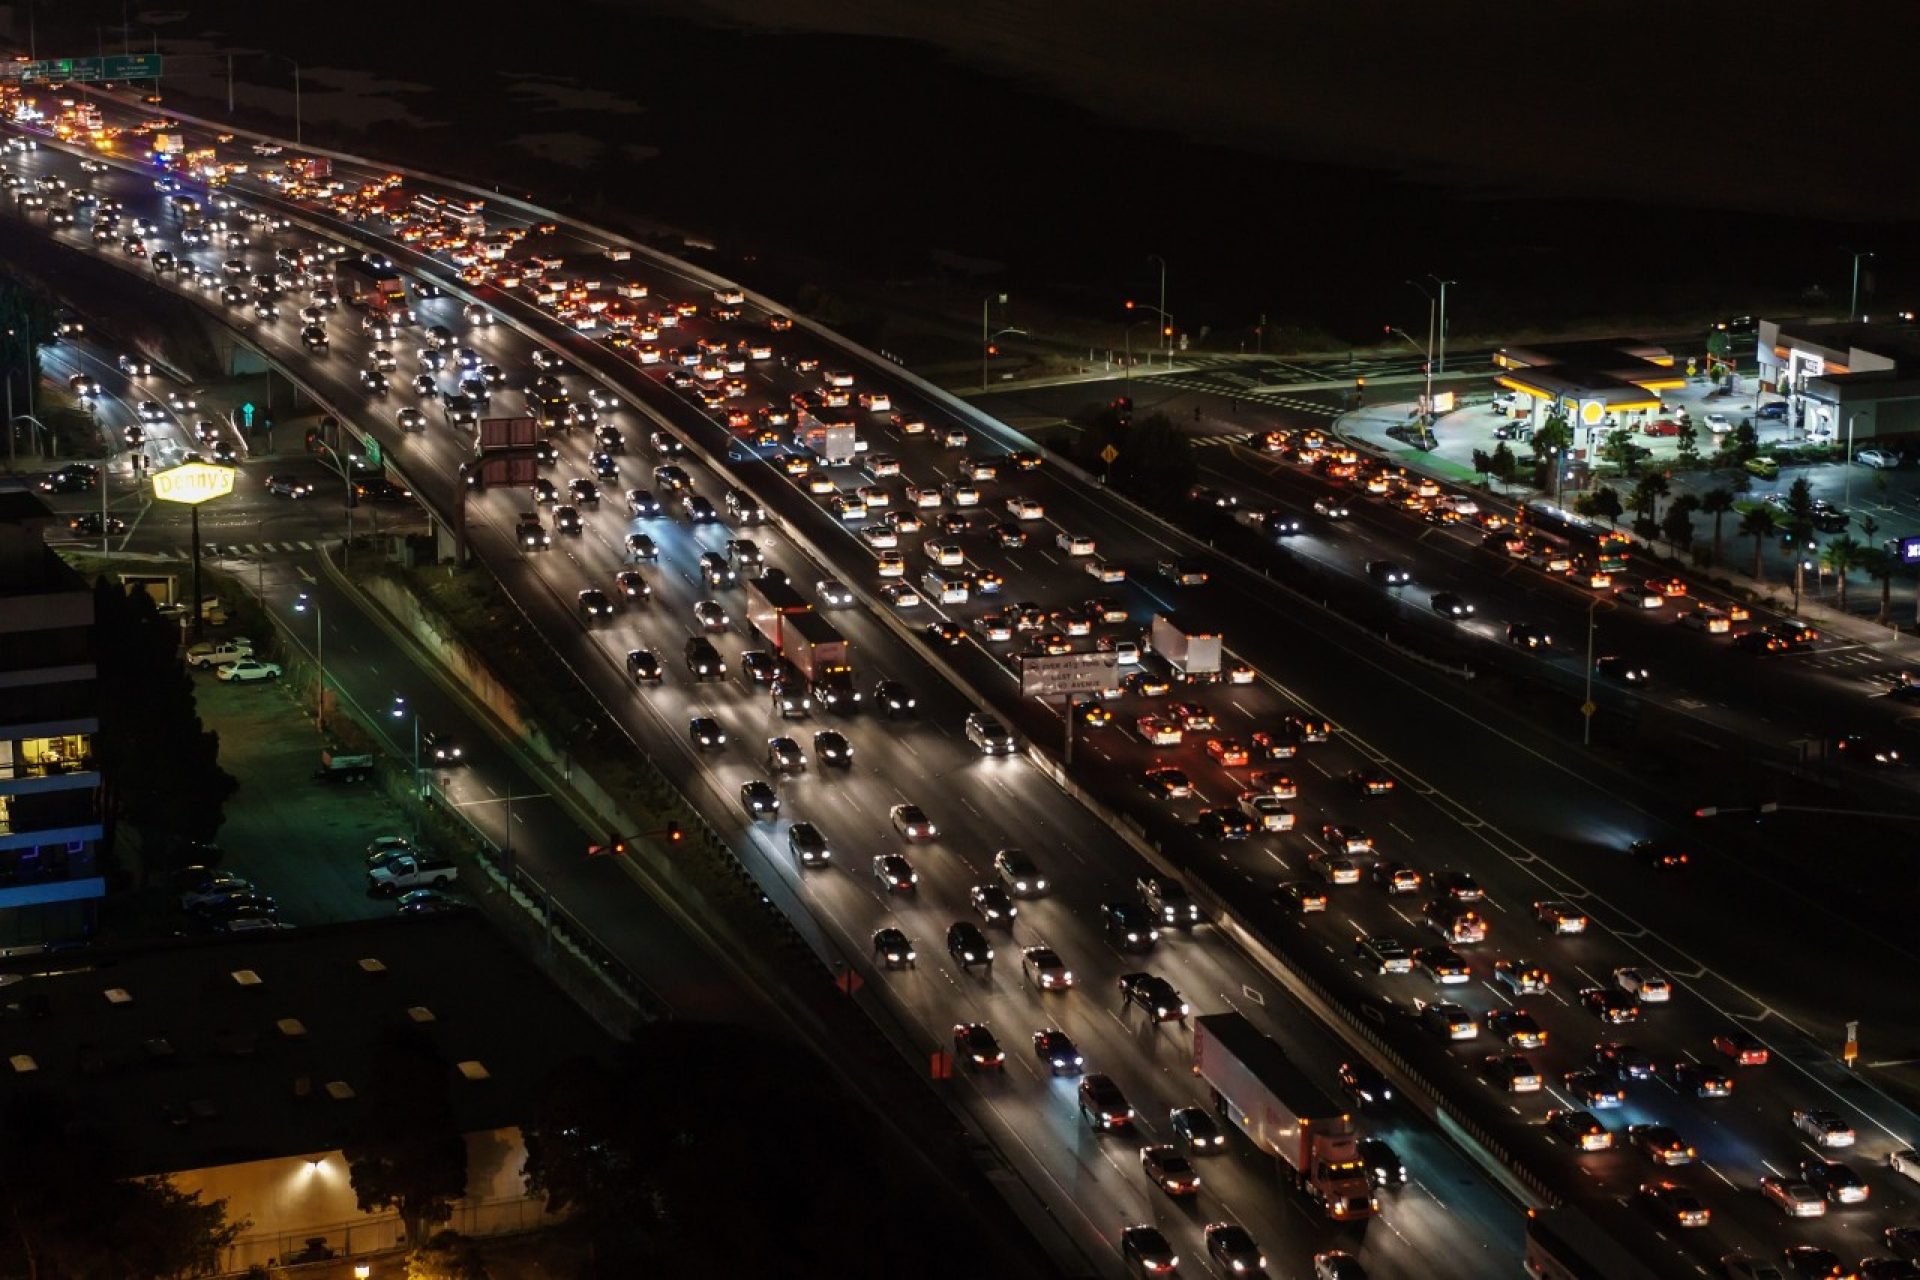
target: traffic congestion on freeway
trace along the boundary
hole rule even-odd
[[[1846,1262],[1906,1248],[1907,1114],[1768,1022],[1776,997],[1693,932],[1684,901],[1731,875],[1687,839],[1617,807],[1579,833],[1539,834],[1482,792],[1461,793],[1402,736],[1375,734],[1376,710],[1344,699],[1336,661],[1310,672],[1312,644],[1269,620],[1283,610],[1202,549],[1124,512],[1045,456],[758,302],[562,224],[498,213],[468,195],[257,146],[222,144],[247,169],[216,185],[125,157],[82,163],[44,137],[6,157],[18,211],[76,250],[110,257],[219,311],[395,460],[390,484],[411,486],[442,519],[463,506],[465,534],[570,665],[652,754],[677,760],[710,810],[737,823],[764,871],[942,1049],[1089,1233],[1129,1263],[1154,1266],[1153,1226],[1190,1270],[1235,1273],[1224,1222],[1248,1228],[1278,1275],[1343,1249],[1378,1276],[1504,1274],[1518,1266],[1519,1224],[1393,1085],[1412,1074],[1539,1185],[1619,1229],[1649,1266],[1725,1269],[1810,1246]],[[1196,1019],[1238,1010],[1354,1116],[1370,1191],[1337,1212],[1310,1171],[1303,1196],[1275,1191],[1271,1166],[1308,1162],[1235,1138],[1228,1159],[1213,1159],[1220,1082],[1194,1073]],[[1603,534],[1505,526],[1460,495],[1372,474],[1300,432],[1272,444],[1311,538],[1351,517],[1376,480],[1496,562],[1585,575],[1582,589],[1651,614],[1700,605],[1614,566]],[[1415,594],[1436,617],[1526,650],[1567,651],[1563,623],[1486,608],[1472,580],[1424,582],[1389,551],[1360,565],[1381,589]],[[1309,980],[1393,1050],[1388,1064],[1328,1036],[1224,936],[1226,925]],[[154,392],[131,406],[163,438],[126,444],[243,459],[217,423],[204,434],[150,372],[121,370]],[[1114,686],[1044,703],[1019,696],[1024,655],[1111,654]],[[1072,733],[1075,782],[1158,851],[1150,865],[1020,756]],[[474,454],[479,418],[532,418],[541,442],[520,470]],[[1603,679],[1660,668],[1635,637]]]

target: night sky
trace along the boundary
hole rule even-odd
[[[1859,0],[1813,5],[1720,0],[1667,4],[1537,0],[1339,0],[1222,0],[1174,6],[1155,0],[978,0],[958,6],[907,0],[699,0],[698,7],[746,25],[904,37],[944,50],[963,62],[1024,80],[1113,118],[1294,159],[1323,159],[1504,192],[1626,195],[1654,201],[1848,217],[1905,216],[1920,193],[1913,52],[1920,40],[1920,6]]]

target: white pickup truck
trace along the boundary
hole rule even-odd
[[[201,643],[192,646],[186,651],[185,660],[190,667],[203,668],[223,666],[254,655],[254,644],[243,636],[228,639]]]
[[[391,857],[369,868],[367,874],[370,892],[379,895],[390,895],[421,887],[443,887],[452,883],[457,877],[457,866],[444,856],[421,851]]]

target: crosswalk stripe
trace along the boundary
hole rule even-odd
[[[306,551],[311,551],[315,549],[314,544],[307,541],[300,541],[297,545],[299,550]]]

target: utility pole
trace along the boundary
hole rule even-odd
[[[1005,292],[983,298],[982,309],[982,338],[981,357],[982,365],[981,390],[985,393],[989,388],[989,358],[992,353],[992,342],[990,314],[990,307],[997,295],[997,302],[1004,307],[1007,303],[1009,297]]]
[[[1583,747],[1591,746],[1591,724],[1596,707],[1593,701],[1593,688],[1596,617],[1595,611],[1602,599],[1597,597],[1590,601],[1588,612],[1587,647],[1585,685],[1585,694],[1581,710],[1583,719]]]
[[[1860,265],[1863,258],[1872,258],[1875,254],[1871,251],[1857,251],[1853,255],[1852,285],[1849,315],[1849,320],[1853,321],[1859,319],[1859,310],[1858,303],[1860,279]]]
[[[1448,286],[1456,282],[1439,278],[1435,276],[1430,276],[1439,285],[1438,310],[1438,342],[1436,354],[1437,371],[1443,374],[1445,370],[1445,361],[1447,337],[1446,302]]]
[[[1172,326],[1166,312],[1166,280],[1167,266],[1164,258],[1159,255],[1149,255],[1149,260],[1158,263],[1160,270],[1159,295],[1159,309],[1163,339],[1163,350],[1168,368],[1172,367]]]

